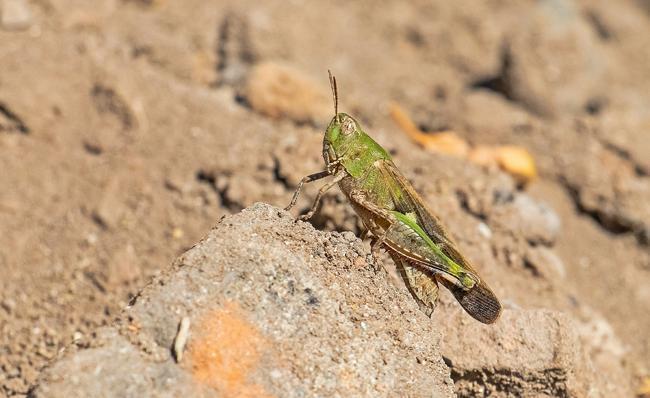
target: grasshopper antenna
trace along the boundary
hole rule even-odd
[[[329,69],[328,71],[329,79],[334,101],[335,116],[338,116],[338,96],[337,85],[335,75],[334,77]]]

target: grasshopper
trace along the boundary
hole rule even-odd
[[[325,163],[325,170],[305,177],[300,181],[290,203],[285,210],[290,210],[295,204],[303,185],[333,175],[332,180],[320,188],[309,212],[301,216],[300,220],[307,220],[314,214],[324,193],[337,183],[368,231],[372,234],[372,250],[383,247],[392,258],[409,291],[420,307],[430,317],[435,309],[439,289],[438,283],[448,288],[464,309],[478,321],[489,324],[498,320],[502,307],[496,296],[461,253],[437,217],[427,208],[422,199],[395,165],[387,151],[364,132],[357,121],[347,114],[338,112],[338,92],[335,78],[330,71],[329,76],[334,102],[334,115],[325,132],[322,152]]]

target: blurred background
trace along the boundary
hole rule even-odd
[[[0,395],[26,394],[39,372],[63,347],[108,323],[152,277],[200,239],[221,217],[261,201],[284,208],[301,177],[323,169],[321,150],[323,129],[334,114],[326,71],[330,68],[338,79],[340,110],[356,116],[369,133],[394,154],[395,161],[445,223],[507,306],[558,310],[570,314],[595,366],[619,394],[649,394],[650,356],[650,98],[650,2],[644,1],[404,1],[368,2],[105,0],[1,0],[0,17]],[[312,223],[319,229],[360,231],[356,218],[342,195],[332,190]],[[307,210],[317,189],[310,186],[294,212]]]

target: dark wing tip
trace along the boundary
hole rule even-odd
[[[468,291],[454,285],[446,285],[457,300],[467,313],[480,322],[487,324],[492,324],[498,319],[502,311],[502,307],[499,301],[493,292],[483,283],[480,283]]]

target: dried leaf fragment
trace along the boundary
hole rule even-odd
[[[451,131],[428,133],[422,132],[412,121],[399,105],[392,103],[390,109],[391,115],[396,122],[410,138],[424,148],[428,150],[459,157],[466,157],[469,150],[469,144],[455,133]]]
[[[516,146],[503,146],[495,148],[495,155],[497,162],[502,169],[510,174],[521,183],[529,182],[537,176],[536,166],[531,154],[524,148]]]
[[[406,113],[398,104],[392,103],[390,107],[390,115],[396,123],[412,140],[425,149],[434,152],[465,158],[474,163],[484,166],[496,165],[509,174],[520,184],[525,184],[535,178],[537,174],[536,166],[532,155],[524,148],[510,145],[500,146],[478,146],[471,148],[469,144],[455,133],[450,131],[437,133],[427,133],[420,130]]]

